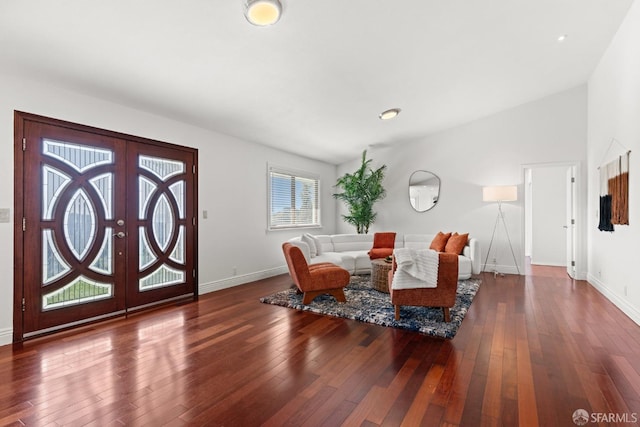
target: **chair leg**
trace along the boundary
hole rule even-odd
[[[447,307],[443,307],[444,317],[445,322],[449,322],[451,321],[450,314],[450,309]]]
[[[310,304],[318,295],[320,295],[321,294],[316,291],[311,291],[307,292],[304,292],[303,297],[303,304],[306,305]]]
[[[400,320],[400,305],[394,305],[395,316],[395,320]]]
[[[339,302],[346,302],[346,298],[344,294],[343,288],[336,288],[334,289],[320,290],[304,292],[303,299],[303,304],[307,305],[311,303],[316,297],[323,294],[327,294],[331,295]]]
[[[346,302],[346,299],[343,288],[336,288],[338,289],[334,289],[332,293],[331,291],[330,294],[334,296],[335,299],[339,302]]]

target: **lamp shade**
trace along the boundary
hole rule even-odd
[[[517,186],[513,185],[514,186],[491,186],[483,187],[483,202],[496,202],[513,201],[517,201]]]
[[[245,4],[245,17],[251,24],[259,26],[267,26],[276,23],[279,19],[282,11],[282,7],[279,0],[247,0]]]

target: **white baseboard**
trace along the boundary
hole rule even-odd
[[[11,344],[12,344],[13,340],[13,329],[9,328],[7,329],[0,330],[0,346]]]
[[[640,325],[640,311],[618,295],[614,293],[600,280],[591,274],[587,274],[587,282],[597,290],[617,307],[632,320],[637,324]]]
[[[533,261],[532,259],[531,264],[532,265],[550,266],[555,267],[566,267],[566,265],[565,263],[561,263],[550,261]]]
[[[506,274],[512,274],[516,275],[521,274],[525,274],[522,268],[519,272],[515,265],[499,265],[487,264],[484,272],[491,273],[495,271],[499,273]]]
[[[283,266],[265,270],[259,271],[247,274],[235,276],[207,283],[203,283],[199,284],[199,294],[204,294],[228,288],[263,279],[286,273],[288,272],[287,266]]]
[[[580,271],[576,272],[574,279],[576,280],[580,280],[587,281],[588,279],[588,274],[584,272],[578,272]]]

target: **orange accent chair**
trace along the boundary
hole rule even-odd
[[[349,284],[350,280],[350,274],[347,270],[332,263],[321,263],[308,265],[306,260],[300,248],[286,241],[282,246],[284,254],[288,267],[290,275],[298,289],[300,293],[304,293],[303,300],[303,304],[308,305],[318,296],[322,294],[330,294],[339,302],[346,302],[343,288]]]
[[[455,305],[457,290],[458,268],[458,255],[450,253],[439,253],[439,261],[438,270],[437,287],[433,288],[399,289],[393,289],[392,285],[394,273],[397,267],[394,256],[388,279],[391,301],[395,309],[395,319],[400,320],[400,308],[402,305],[413,306],[442,307],[445,321],[450,323],[450,308]]]
[[[374,233],[373,246],[371,250],[368,253],[371,259],[385,258],[392,255],[395,246],[395,242],[396,232],[377,232],[379,233]]]

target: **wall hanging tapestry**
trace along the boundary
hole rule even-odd
[[[602,231],[614,232],[614,225],[629,225],[629,165],[630,151],[629,151],[606,164],[600,166],[599,170],[600,176],[600,217],[598,228]],[[607,151],[608,152],[614,143],[620,144],[617,140],[613,139]]]

